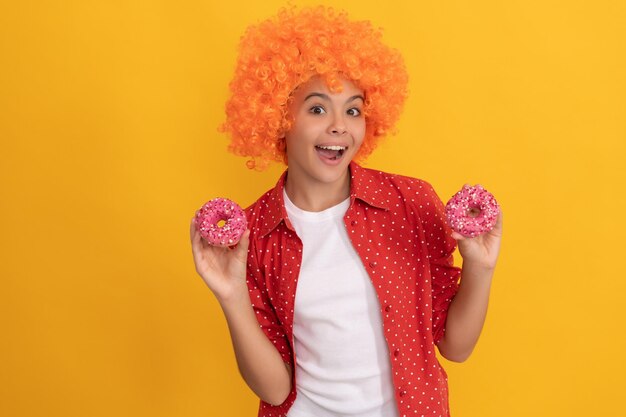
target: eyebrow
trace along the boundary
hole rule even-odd
[[[309,94],[304,100],[305,102],[309,99],[313,97],[319,97],[325,100],[326,100],[330,101],[330,97],[328,95],[321,93],[314,92],[314,93]],[[347,103],[360,98],[363,102],[365,101],[363,96],[359,94],[357,94],[347,99],[346,102]]]

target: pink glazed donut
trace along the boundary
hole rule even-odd
[[[481,185],[471,186],[466,184],[447,203],[445,209],[449,225],[455,231],[466,237],[475,237],[488,231],[492,230],[496,223],[500,210],[499,206],[493,195],[486,190]]]
[[[230,200],[223,198],[216,198],[207,202],[196,212],[195,219],[195,224],[202,237],[211,245],[225,247],[236,245],[247,228],[247,222],[245,214],[241,207],[236,203]],[[221,221],[226,222],[221,226],[217,223]]]

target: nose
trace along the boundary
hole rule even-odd
[[[335,112],[331,121],[328,128],[330,135],[341,135],[346,134],[347,130],[344,118],[342,112]]]

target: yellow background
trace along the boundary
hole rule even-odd
[[[284,167],[277,165],[262,173],[247,170],[245,160],[225,153],[227,139],[218,132],[239,36],[247,25],[274,14],[283,1],[3,1],[0,7],[0,171],[1,181],[0,416],[255,416],[258,401],[239,376],[226,324],[217,302],[194,269],[188,238],[189,221],[197,208],[208,199],[224,195],[246,206],[273,185]],[[626,105],[626,9],[624,1],[526,0],[383,2],[365,0],[336,2],[358,19],[369,19],[385,29],[385,41],[403,51],[410,74],[410,95],[398,134],[384,143],[365,165],[431,181],[444,202],[465,183],[480,183],[495,194],[503,208],[505,236],[484,332],[472,358],[461,364],[442,361],[449,373],[452,416],[466,417],[619,415],[625,409],[619,400],[625,384],[624,266]]]

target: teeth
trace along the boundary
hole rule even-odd
[[[347,147],[337,146],[316,146],[319,148],[323,149],[339,151],[340,150],[345,150],[346,148]]]

